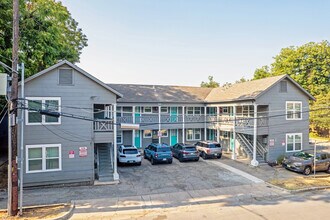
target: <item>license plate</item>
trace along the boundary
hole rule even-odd
[[[194,155],[196,153],[190,153],[190,155]]]
[[[288,165],[286,166],[289,168],[292,166]]]
[[[164,158],[163,161],[166,161],[166,158]]]
[[[216,156],[219,154],[214,154]]]

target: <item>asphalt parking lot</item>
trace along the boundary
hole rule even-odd
[[[241,176],[215,165],[207,163],[202,159],[197,162],[186,162],[180,163],[175,157],[172,164],[163,164],[151,165],[150,161],[143,159],[141,166],[123,165],[118,168],[121,183],[117,187],[123,190],[135,191],[138,195],[160,193],[176,192],[190,190],[195,190],[219,188],[224,187],[251,184],[251,181]],[[220,159],[209,159],[215,161]]]

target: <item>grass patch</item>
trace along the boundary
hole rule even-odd
[[[304,189],[312,187],[318,187],[329,186],[330,188],[330,177],[328,174],[327,176],[317,177],[314,178],[313,176],[303,177],[299,177],[288,179],[274,179],[269,181],[269,183],[289,190],[293,190]]]
[[[53,206],[36,208],[31,208],[23,209],[23,215],[21,216],[10,217],[8,216],[6,211],[1,211],[0,214],[0,219],[19,220],[26,220],[24,219],[34,220],[39,219],[37,220],[44,219],[53,219],[62,216],[69,211],[70,207],[70,205],[57,205]]]

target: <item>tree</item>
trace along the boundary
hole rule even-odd
[[[80,28],[78,28],[78,24],[71,16],[70,12],[61,3],[54,0],[34,0],[26,1],[20,0],[20,12],[21,16],[20,23],[20,52],[19,57],[20,61],[25,63],[26,71],[26,76],[30,76],[56,63],[60,60],[66,59],[71,62],[78,62],[82,49],[87,46],[87,39]],[[0,59],[5,63],[10,66],[10,62],[12,44],[11,40],[12,36],[12,0],[2,0],[0,4]]]
[[[254,74],[254,79],[258,79],[270,76],[274,76],[278,75],[287,74],[295,80],[305,89],[318,99],[310,105],[312,110],[317,108],[321,105],[329,105],[330,81],[330,45],[328,41],[323,41],[319,43],[312,42],[296,47],[292,46],[287,48],[283,48],[279,54],[274,57],[274,61],[271,65],[271,68],[264,66],[261,68],[256,70]],[[322,129],[322,133],[326,133],[330,131],[329,115],[329,111],[323,112],[318,110],[316,111],[312,111],[310,115],[311,124],[311,128],[318,129]],[[323,132],[324,128],[327,132]]]
[[[252,79],[260,79],[265,78],[271,76],[270,71],[268,66],[262,66],[261,68],[257,68],[254,73],[254,78]]]
[[[235,81],[235,84],[240,83],[246,82],[251,80],[247,79],[245,79],[245,77],[244,77],[240,78],[240,79]]]
[[[326,136],[330,137],[330,109],[329,105],[330,101],[330,91],[325,95],[320,95],[316,97],[316,102],[312,103],[311,108],[310,117],[311,127],[314,132],[320,133],[324,136]]]
[[[54,0],[32,0],[28,1],[20,0],[20,26],[19,61],[25,63],[25,71],[26,77],[30,76],[56,63],[60,60],[65,59],[73,63],[78,62],[82,49],[87,46],[87,39],[80,28],[78,28],[78,24],[71,16],[70,11],[60,3]],[[0,0],[0,60],[11,67],[12,41],[12,0]],[[0,109],[3,107],[4,99],[0,99]],[[0,65],[0,73],[5,71]]]
[[[214,88],[219,87],[219,83],[213,80],[213,76],[209,76],[208,78],[209,82],[204,82],[203,80],[200,86],[202,87],[209,88]]]

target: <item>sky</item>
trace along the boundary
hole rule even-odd
[[[229,82],[234,82],[243,77],[247,79],[252,78],[255,69],[273,63],[273,58],[285,47],[302,45],[308,42],[319,42],[323,40],[329,40],[330,34],[330,1],[323,0],[195,0],[61,0],[62,4],[68,8],[72,15],[88,38],[88,47],[84,48],[78,66],[106,83],[182,85],[199,86],[202,81],[206,81],[211,74],[220,85]]]

